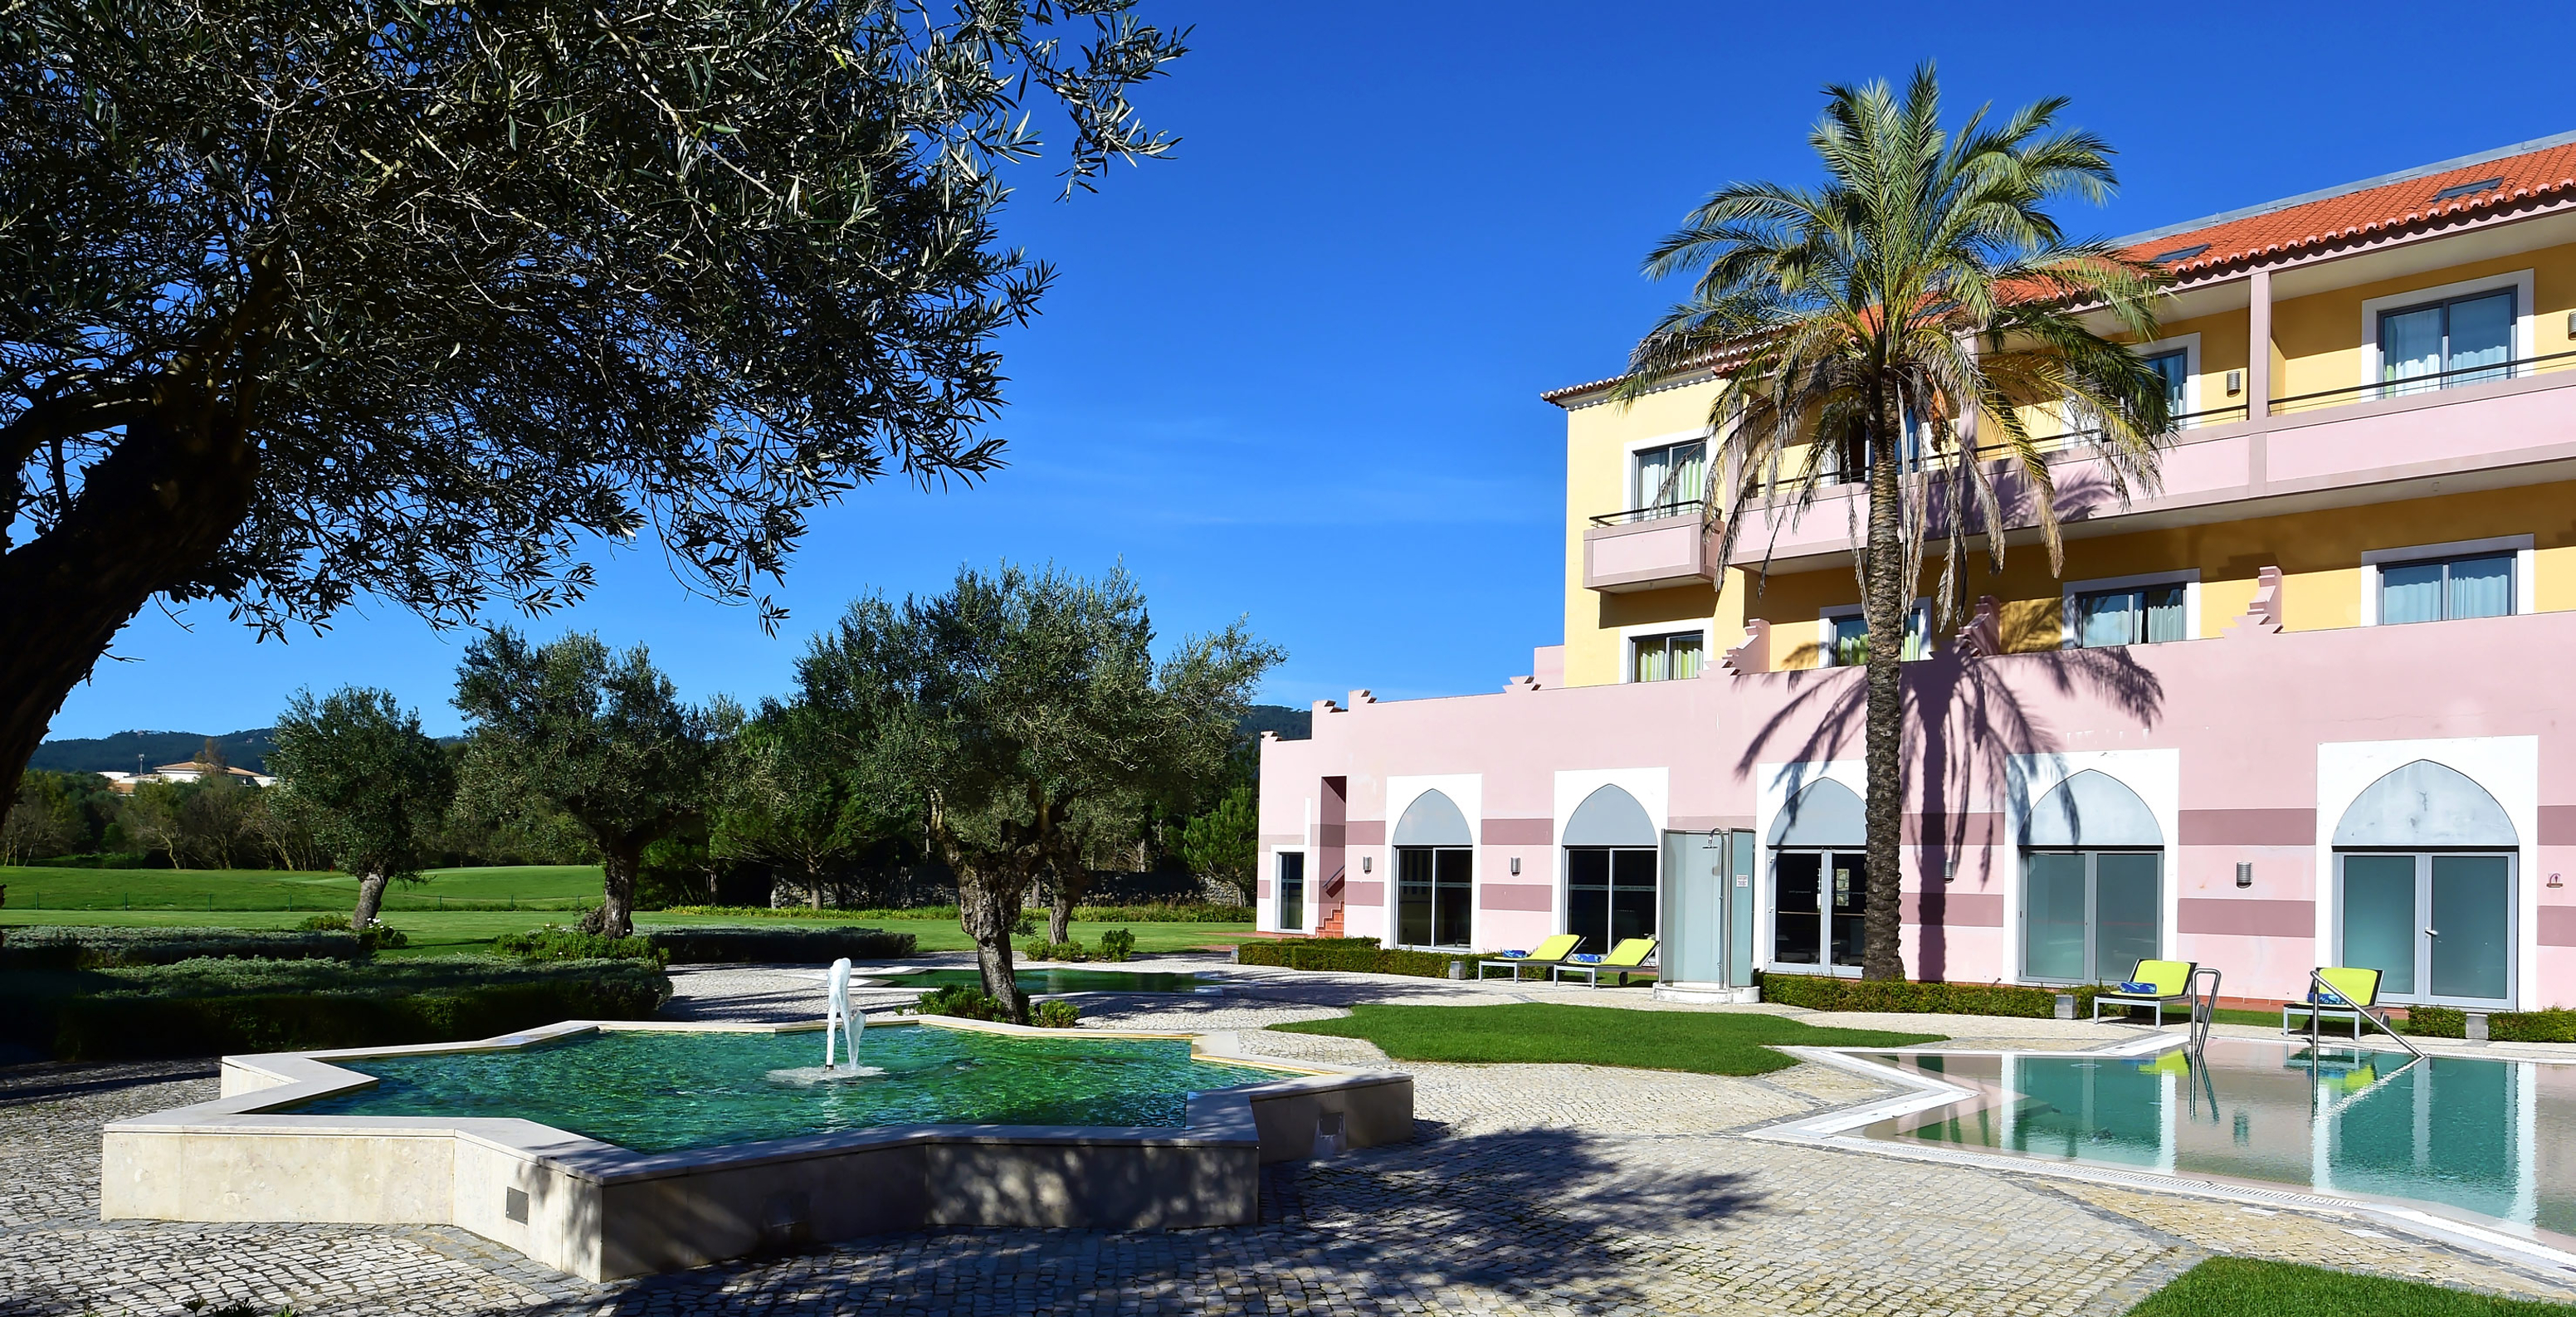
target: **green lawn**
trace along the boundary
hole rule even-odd
[[[2221,1257],[2204,1261],[2130,1311],[2127,1317],[2351,1317],[2356,1314],[2414,1317],[2564,1317],[2576,1308],[2559,1304],[2486,1296],[2425,1284],[2245,1258]]]
[[[356,879],[346,874],[255,870],[117,870],[0,866],[0,883],[8,886],[7,916],[53,911],[293,912],[345,911],[355,903]],[[467,908],[572,910],[598,901],[602,874],[597,865],[473,867],[431,871],[426,883],[393,885],[386,897],[387,911]]]
[[[1571,1063],[1739,1075],[1759,1074],[1796,1064],[1772,1045],[1891,1047],[1939,1041],[1942,1035],[1815,1027],[1770,1014],[1661,1011],[1543,1004],[1508,1004],[1472,1007],[1358,1005],[1350,1017],[1274,1025],[1277,1030],[1362,1038],[1379,1046],[1393,1059],[1479,1063]]]

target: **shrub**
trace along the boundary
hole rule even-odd
[[[1102,960],[1113,962],[1125,962],[1132,956],[1136,939],[1130,930],[1123,928],[1105,930],[1099,937],[1099,953]]]
[[[1076,921],[1098,923],[1253,923],[1257,915],[1251,906],[1193,902],[1112,906],[1075,906],[1071,916]]]
[[[1304,970],[1395,974],[1439,978],[1450,977],[1452,964],[1476,961],[1476,957],[1443,953],[1379,948],[1374,938],[1350,938],[1247,942],[1238,947],[1237,963],[1283,967]]]
[[[891,921],[914,920],[956,920],[960,914],[956,905],[864,909],[799,906],[764,907],[691,905],[664,906],[666,913],[705,917],[778,919]],[[1132,905],[1081,905],[1073,908],[1072,919],[1089,923],[1252,923],[1256,917],[1252,906],[1182,902]],[[1024,915],[1013,936],[1028,937],[1035,933],[1035,915]]]
[[[1032,1013],[1032,1022],[1039,1027],[1065,1029],[1076,1027],[1079,1016],[1079,1008],[1072,1002],[1059,999],[1051,999],[1037,1004]]]
[[[834,959],[873,960],[905,957],[914,953],[917,938],[910,933],[889,933],[876,928],[848,926],[830,928],[709,926],[655,929],[646,935],[651,945],[665,955],[669,964],[724,963],[828,963]]]
[[[1005,1005],[980,989],[969,985],[952,985],[933,990],[922,995],[916,1006],[918,1013],[986,1021],[1006,1021],[1010,1015]]]
[[[2407,1018],[2397,1023],[2403,1032],[2420,1036],[2460,1039],[2466,1037],[2466,1012],[2455,1008],[2426,1006],[2407,1007]],[[2499,1017],[2490,1016],[2490,1029],[2492,1038],[2494,1023]]]
[[[492,941],[495,953],[531,960],[583,960],[628,959],[652,960],[658,965],[668,964],[668,954],[643,935],[616,938],[549,923],[534,931],[501,934]]]
[[[2490,1038],[2499,1041],[2562,1043],[2576,1042],[2576,1011],[2560,1007],[2539,1011],[2494,1014],[2489,1019]]]
[[[1827,1011],[1906,1013],[1944,1013],[2041,1018],[2053,1018],[2059,989],[1995,984],[1959,984],[1897,980],[1866,980],[1814,975],[1765,973],[1758,978],[1764,1002]],[[2094,988],[2075,990],[2079,1017],[2085,1015]]]
[[[205,957],[352,961],[366,958],[374,944],[343,931],[119,928],[59,926],[13,928],[0,955],[0,969],[33,970],[78,970],[170,964]]]
[[[356,930],[356,938],[369,951],[388,948],[401,948],[408,945],[407,935],[380,920],[370,921],[364,928]],[[299,922],[297,928],[303,931],[348,933],[352,931],[351,916],[339,914],[319,914]]]
[[[89,994],[32,1000],[10,1023],[10,1031],[47,1046],[59,1060],[94,1060],[474,1040],[570,1019],[647,1019],[670,999],[670,982],[658,967],[638,961],[588,961],[527,965],[481,958],[357,965],[320,960],[288,961],[207,958],[174,964],[101,971],[76,986]]]
[[[1076,963],[1087,961],[1090,957],[1084,945],[1077,941],[1051,943],[1041,939],[1034,939],[1022,945],[1023,957],[1033,961],[1054,961]]]

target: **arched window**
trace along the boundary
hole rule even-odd
[[[1654,936],[1657,928],[1657,830],[1644,808],[1628,793],[1615,785],[1604,785],[1586,797],[1569,819],[1562,834],[1568,882],[1568,911],[1565,931],[1583,937],[1582,951],[1606,954],[1621,939]]]
[[[2363,791],[2343,813],[2332,836],[2336,869],[2336,963],[2382,970],[2382,996],[2401,1001],[2493,1007],[2508,1003],[2514,991],[2517,831],[2500,804],[2479,784],[2453,768],[2420,759],[2388,773]]]
[[[2164,838],[2152,811],[2129,787],[2104,773],[2085,769],[2060,782],[2035,803],[2022,824],[2025,870],[2022,908],[2025,977],[2046,983],[2120,982],[2133,972],[2137,961],[2160,956],[2162,920],[2161,867]]]
[[[1868,891],[1864,856],[1865,826],[1862,799],[1849,788],[1831,780],[1819,780],[1793,795],[1772,826],[1772,911],[1771,962],[1777,966],[1857,974],[1862,958]]]
[[[1397,940],[1402,945],[1422,947],[1464,947],[1472,945],[1472,834],[1462,812],[1448,796],[1433,789],[1417,797],[1399,819],[1391,840],[1396,853],[1398,898]]]

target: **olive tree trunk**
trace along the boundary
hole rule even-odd
[[[1906,613],[1910,610],[1913,582],[1906,580],[1900,516],[1899,456],[1893,430],[1885,426],[1869,445],[1869,499],[1863,567],[1864,609],[1868,638],[1865,672],[1866,691],[1864,756],[1867,791],[1865,809],[1866,908],[1864,917],[1863,978],[1884,980],[1904,978],[1901,950],[1902,681]]]
[[[372,869],[361,876],[358,888],[356,906],[352,916],[352,929],[363,929],[379,917],[384,894],[388,885],[388,875],[380,869]]]
[[[1050,922],[1049,942],[1058,944],[1070,941],[1070,925],[1074,908],[1088,891],[1091,875],[1087,869],[1077,866],[1057,866]]]
[[[633,934],[633,896],[636,877],[640,868],[641,844],[629,842],[602,847],[603,871],[603,902],[598,913],[599,932],[607,936],[622,938]]]
[[[979,966],[987,993],[1006,1006],[1014,1023],[1028,1023],[1028,998],[1017,986],[1009,938],[1019,917],[1026,886],[1026,878],[962,868],[957,871],[961,928],[976,942]]]

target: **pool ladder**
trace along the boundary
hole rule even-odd
[[[2213,1018],[2222,975],[2216,967],[2201,966],[2194,968],[2189,985],[2191,1015],[2186,1046],[2190,1055],[2196,1059],[2203,1053]],[[2206,975],[2206,991],[2201,985]]]
[[[2310,987],[2311,1004],[2309,1038],[2312,1052],[2321,1042],[2320,1028],[2322,1011],[2313,1008],[2324,995],[2341,995],[2323,980],[2321,972],[2312,969]],[[2396,1042],[2416,1058],[2421,1059],[2424,1055],[2411,1041],[2391,1028],[2378,1012],[2354,1005],[2353,1012],[2359,1019],[2365,1019]],[[2356,1025],[2356,1043],[2358,1040],[2358,1025]]]

